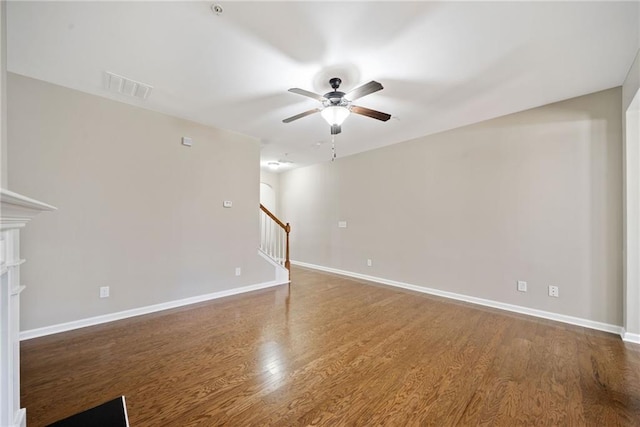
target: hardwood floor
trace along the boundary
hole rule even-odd
[[[292,284],[178,309],[22,342],[22,406],[26,407],[29,427],[42,426],[121,395],[126,395],[130,424],[135,427],[158,426],[275,425],[279,426],[336,425],[372,426],[453,425],[640,426],[640,346],[625,343],[615,335],[499,311],[297,268],[292,271]]]

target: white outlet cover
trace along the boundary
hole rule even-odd
[[[235,274],[236,276],[240,276],[241,274],[241,268],[239,267],[238,266],[235,270]]]
[[[339,221],[338,223],[338,227],[341,228],[347,228],[347,221]]]
[[[521,292],[527,292],[527,282],[525,281],[517,281],[517,290]]]

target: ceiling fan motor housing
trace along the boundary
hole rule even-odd
[[[325,107],[330,106],[348,106],[349,102],[345,99],[344,100],[345,93],[337,90],[342,82],[340,78],[334,76],[329,82],[333,90],[334,91],[324,94],[324,98],[328,101],[323,103]]]
[[[324,98],[327,100],[323,102],[325,107],[330,106],[345,106],[349,104],[345,97],[345,93],[338,91],[332,91],[324,94]]]

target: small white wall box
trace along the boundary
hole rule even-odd
[[[232,206],[232,201],[223,201],[223,207],[226,208],[231,208]]]
[[[193,142],[191,138],[189,137],[182,137],[182,145],[189,147],[191,147]]]

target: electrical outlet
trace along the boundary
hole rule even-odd
[[[521,292],[527,292],[527,282],[525,281],[517,281],[517,290]]]
[[[549,286],[548,291],[549,296],[552,297],[559,297],[559,290],[558,286]]]
[[[241,269],[240,267],[236,267],[235,270],[235,274],[236,276],[240,276],[241,274]]]
[[[371,259],[367,259],[367,266],[370,267],[372,266],[372,261]]]
[[[110,296],[110,290],[109,286],[102,286],[104,287],[100,287],[100,292],[99,294],[100,298],[106,298]]]

